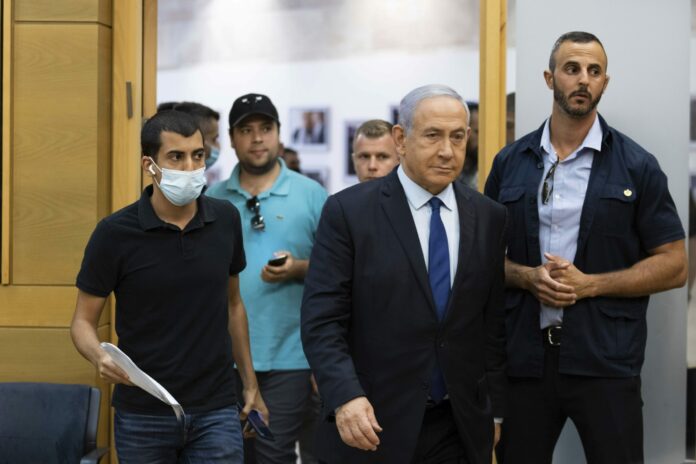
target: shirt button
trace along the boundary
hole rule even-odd
[[[556,194],[555,197],[556,199],[560,199],[561,195],[560,197],[560,194]]]

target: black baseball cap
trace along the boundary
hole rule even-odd
[[[250,93],[236,99],[233,104],[229,116],[229,124],[230,128],[234,127],[247,117],[253,115],[257,114],[266,116],[272,119],[280,125],[277,109],[268,97],[262,94]]]

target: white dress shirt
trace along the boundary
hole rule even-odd
[[[453,187],[451,183],[437,195],[433,195],[408,177],[400,165],[397,174],[403,187],[416,228],[427,271],[428,265],[430,222],[432,212],[428,202],[433,196],[437,196],[444,204],[440,209],[440,214],[446,233],[448,245],[450,268],[450,288],[453,284],[458,262],[458,252],[460,231],[459,214]]]

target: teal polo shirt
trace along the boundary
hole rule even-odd
[[[241,295],[247,311],[253,364],[256,371],[307,369],[309,365],[304,355],[300,337],[300,310],[304,282],[294,280],[280,283],[265,283],[260,276],[263,267],[276,251],[287,250],[297,259],[309,259],[322,209],[327,196],[326,191],[316,182],[287,168],[283,160],[279,159],[281,171],[271,189],[259,194],[260,211],[265,223],[265,231],[252,230],[251,221],[254,213],[247,208],[246,203],[252,196],[239,185],[240,166],[236,166],[228,180],[215,184],[206,191],[206,195],[230,201],[240,211],[247,266],[240,274]]]

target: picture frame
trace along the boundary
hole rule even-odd
[[[330,109],[327,107],[297,107],[290,109],[289,124],[289,136],[288,145],[302,152],[311,152],[316,153],[329,151],[330,143]]]

